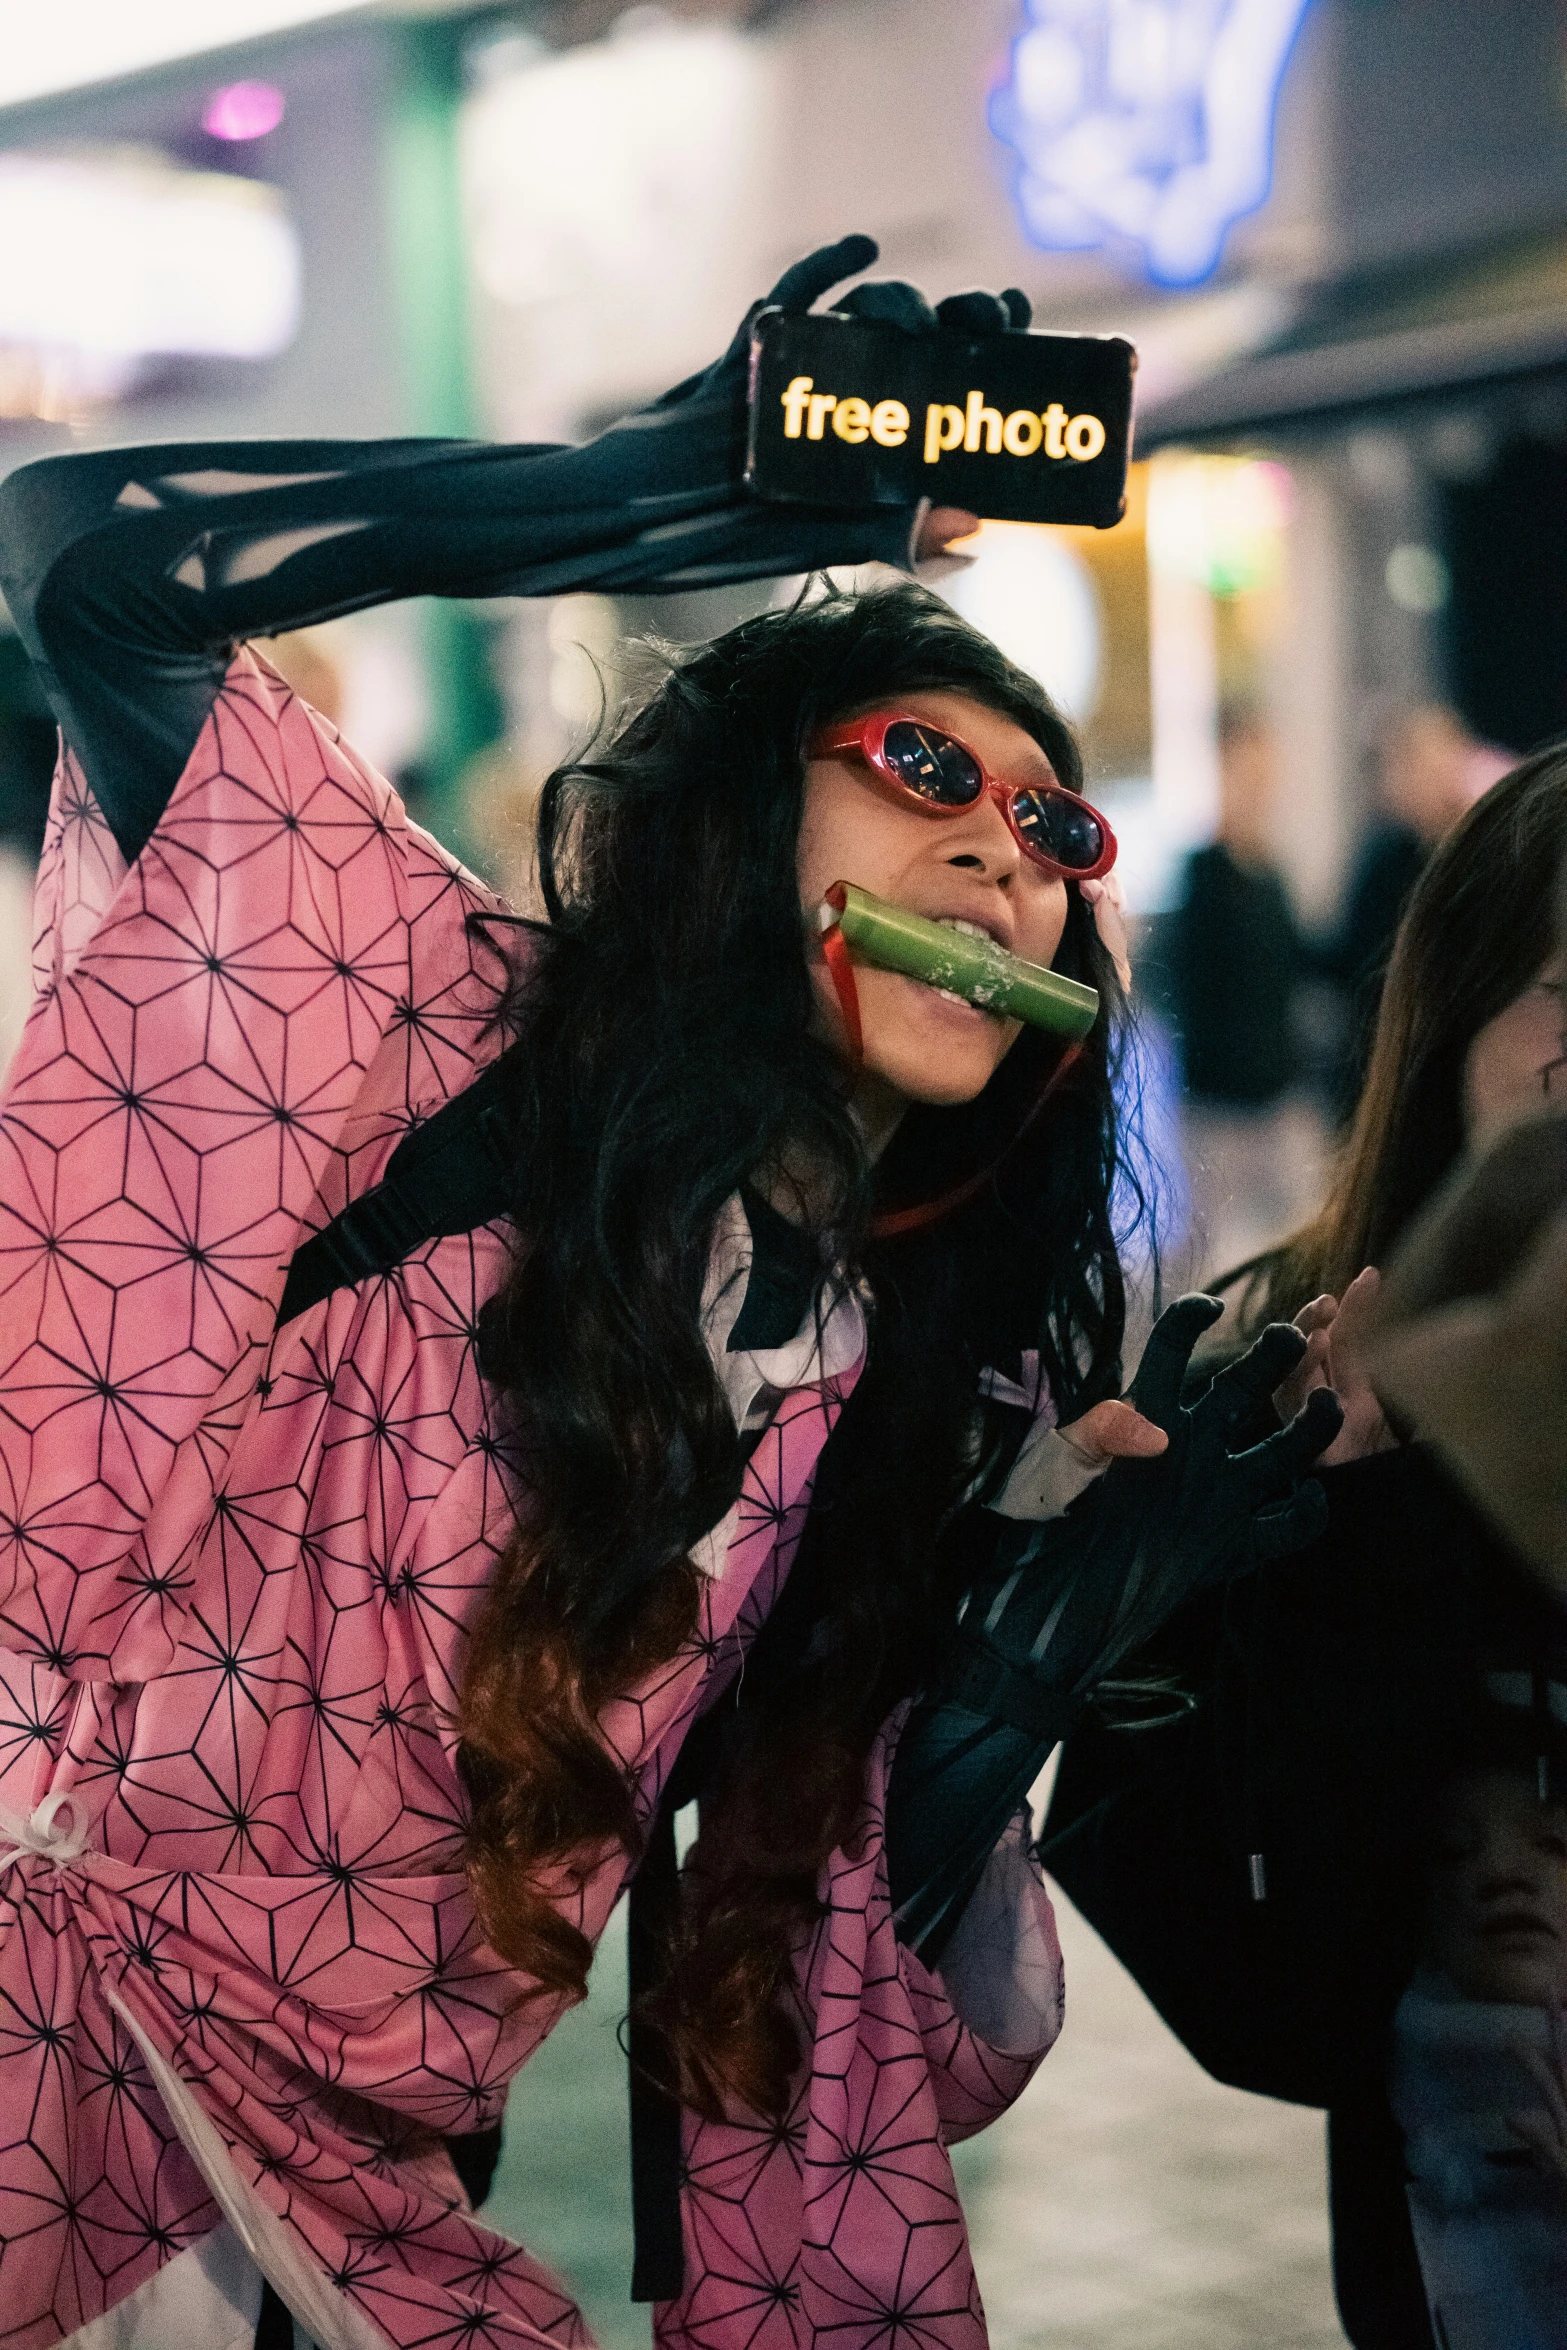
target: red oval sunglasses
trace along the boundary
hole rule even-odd
[[[1053,877],[1083,880],[1102,878],[1116,862],[1117,844],[1107,819],[1078,794],[1059,784],[1010,785],[992,776],[975,751],[945,730],[908,715],[880,713],[822,730],[807,746],[810,758],[854,754],[864,759],[880,781],[904,801],[935,817],[956,815],[974,807],[986,794],[996,802],[1025,855]]]

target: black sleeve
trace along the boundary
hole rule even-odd
[[[1399,1822],[1406,1853],[1391,1860],[1383,1901],[1369,1924],[1355,1900],[1356,1859],[1303,1884],[1298,1844],[1280,1842],[1281,1819],[1260,1819],[1238,1777],[1226,1704],[1211,1697],[1196,1715],[1168,1729],[1125,1734],[1087,1726],[1065,1746],[1041,1851],[1046,1867],[1088,1917],[1195,2059],[1215,2078],[1247,2091],[1327,2108],[1334,2287],[1346,2334],[1359,2350],[1434,2350],[1403,2186],[1403,2148],[1383,2084],[1392,2003],[1412,1959],[1414,1925],[1404,1878],[1411,1827]],[[1272,1882],[1267,1900],[1253,1900],[1245,1844],[1260,1825]],[[1217,1635],[1215,1624],[1194,1619],[1183,1628],[1190,1666]],[[1334,1787],[1304,1785],[1298,1800],[1334,1803]],[[1378,1828],[1388,1825],[1377,1772],[1372,1807]]]
[[[1412,2230],[1406,2190],[1404,2142],[1380,2078],[1368,2080],[1360,2097],[1336,2107],[1328,2116],[1328,2170],[1334,2289],[1343,2329],[1356,2350],[1437,2350]]]
[[[852,512],[752,502],[743,489],[744,378],[726,364],[580,448],[503,446],[434,441],[169,444],[48,459],[17,470],[0,487],[0,586],[57,717],[128,859],[148,840],[198,737],[236,643],[406,596],[548,595],[581,589],[686,588],[872,559],[907,563],[913,514],[898,506]]]

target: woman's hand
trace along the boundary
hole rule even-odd
[[[1364,1353],[1365,1333],[1373,1315],[1380,1277],[1375,1268],[1367,1267],[1348,1285],[1341,1300],[1325,1294],[1311,1301],[1296,1315],[1294,1325],[1307,1339],[1306,1355],[1274,1393],[1273,1403],[1280,1420],[1288,1424],[1316,1388],[1329,1388],[1337,1394],[1344,1412],[1342,1427],[1318,1465],[1326,1468],[1392,1449],[1396,1443],[1371,1384]]]
[[[1150,1459],[1168,1450],[1169,1433],[1145,1416],[1127,1399],[1107,1399],[1058,1432],[1061,1438],[1087,1464],[1096,1468],[1115,1459]]]

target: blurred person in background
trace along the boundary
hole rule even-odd
[[[1308,1339],[1307,1357],[1273,1402],[1287,1416],[1313,1381],[1332,1380],[1345,1418],[1320,1472],[1330,1515],[1321,1540],[1192,1609],[1141,1662],[1194,1706],[1135,1738],[1089,1726],[1066,1745],[1041,1848],[1047,1864],[1202,2064],[1233,2085],[1328,2108],[1335,2279],[1344,2326],[1358,2350],[1432,2350],[1433,2334],[1404,2191],[1403,2142],[1387,2100],[1390,2032],[1425,1936],[1424,1844],[1437,1790],[1450,1777],[1469,1711],[1473,1660],[1505,1623],[1524,1623],[1530,1652],[1549,1650],[1565,1630],[1559,1603],[1536,1592],[1517,1557],[1436,1465],[1417,1416],[1389,1421],[1373,1387],[1365,1349],[1375,1321],[1377,1273],[1461,1158],[1567,1096],[1555,887],[1567,835],[1567,753],[1530,760],[1475,803],[1432,857],[1416,886],[1390,961],[1365,1092],[1327,1204],[1294,1238],[1234,1275],[1230,1350],[1272,1317],[1293,1316]],[[1531,1402],[1510,1389],[1514,1409],[1556,1414],[1560,1387]]]
[[[157,447],[46,461],[0,490],[3,580],[66,739],[42,886],[44,991],[0,1116],[0,1450],[10,1490],[0,1763],[3,1999],[0,2195],[9,2325],[41,2349],[106,2315],[123,2350],[306,2331],[325,2346],[570,2334],[578,2320],[554,2278],[478,2221],[507,2080],[584,1986],[595,1940],[635,1866],[638,2276],[664,2344],[877,2343],[914,2308],[927,2343],[978,2350],[985,2333],[945,2147],[1006,2107],[1060,2028],[1059,1950],[1019,1814],[1042,1732],[1192,1589],[1307,1538],[1322,1502],[1306,1471],[1339,1420],[1316,1392],[1290,1429],[1234,1454],[1234,1426],[1306,1353],[1298,1333],[1271,1331],[1188,1413],[1178,1389],[1211,1300],[1171,1310],[1121,1399],[1122,1288],[1111,1217],[1119,979],[1084,888],[1114,857],[1067,729],[1034,681],[913,585],[766,614],[696,652],[547,787],[539,822],[546,925],[517,925],[245,641],[397,596],[689,584],[937,548],[972,518],[752,505],[741,487],[748,332],[711,370],[580,451],[401,442]],[[1101,1000],[1080,1049],[831,951],[817,916],[839,877],[1078,976]],[[1028,318],[1021,296],[956,296],[938,318],[912,288],[877,286],[845,305],[920,332],[1005,333]],[[801,309],[876,250],[852,238],[790,271],[771,299]],[[697,1796],[702,1830],[677,1877],[673,1813]]]
[[[1478,741],[1452,709],[1434,703],[1403,712],[1388,723],[1381,738],[1377,775],[1377,814],[1351,869],[1337,934],[1315,960],[1343,995],[1345,1042],[1330,1090],[1341,1124],[1351,1118],[1366,1073],[1381,987],[1398,927],[1417,881],[1435,849],[1487,785],[1496,780],[1510,762]]]
[[[1299,1067],[1293,1015],[1302,962],[1300,939],[1272,846],[1279,757],[1274,731],[1251,704],[1230,704],[1221,713],[1219,728],[1220,817],[1217,837],[1187,860],[1179,905],[1167,926],[1165,955],[1184,1086],[1183,1143],[1199,1240],[1207,1249],[1248,1250],[1298,1219],[1310,1181],[1312,1153],[1303,1149],[1291,1098]]]
[[[1448,2350],[1555,2350],[1567,2335],[1567,1785],[1567,1687],[1562,1656],[1524,1650],[1489,1660],[1463,1764],[1439,1797],[1430,1845],[1426,1936],[1422,1960],[1394,2015],[1390,2103],[1403,2140],[1412,2226],[1435,2339]]]

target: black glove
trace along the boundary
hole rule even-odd
[[[803,315],[831,286],[871,265],[879,251],[874,239],[857,232],[819,249],[790,266],[768,295],[753,302],[743,317],[729,345],[717,361],[664,393],[642,413],[653,414],[698,401],[737,404],[743,441],[752,324],[764,308],[778,308],[791,315]],[[909,295],[916,290],[889,283],[885,289],[859,288],[854,293],[867,294],[880,290]],[[841,307],[856,298],[852,293]]]
[[[1331,1391],[1317,1389],[1287,1427],[1237,1453],[1229,1446],[1304,1353],[1305,1339],[1289,1325],[1273,1325],[1187,1409],[1180,1399],[1193,1347],[1224,1310],[1216,1299],[1191,1295],[1170,1306],[1154,1328],[1128,1400],[1171,1437],[1167,1452],[1154,1460],[1116,1460],[1059,1520],[1004,1525],[990,1569],[968,1592],[940,1679],[915,1706],[899,1744],[889,1795],[886,1833],[890,1887],[901,1937],[931,1962],[955,1923],[994,1844],[1054,1746],[1082,1718],[1096,1685],[1143,1644],[1190,1598],[1258,1562],[1304,1548],[1327,1524],[1322,1485],[1304,1474],[1335,1436],[1343,1415]]]
[[[747,406],[751,331],[756,317],[767,307],[802,316],[835,284],[870,265],[879,251],[871,237],[854,233],[792,264],[767,296],[751,305],[724,354],[708,368],[666,392],[642,414],[665,416],[672,410],[708,429],[714,451],[727,445],[730,477],[737,483],[743,470],[748,421]],[[904,281],[888,280],[857,285],[831,307],[834,315],[900,328],[909,334],[933,334],[943,329],[981,336],[1028,328],[1032,313],[1028,297],[1015,287],[997,295],[977,288],[951,295],[933,307],[918,288]],[[715,428],[720,414],[727,418],[727,436]]]
[[[932,307],[919,289],[903,281],[885,281],[857,286],[833,307],[834,314],[858,319],[867,323],[891,325],[913,334],[928,334],[943,330],[981,336],[1028,329],[1033,314],[1027,295],[1012,287],[998,295],[977,289],[954,294]]]

